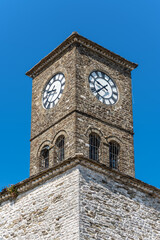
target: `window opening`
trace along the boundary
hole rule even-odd
[[[100,142],[100,138],[97,134],[93,133],[92,132],[89,136],[89,158],[94,160],[99,161],[99,150]]]
[[[60,138],[59,136],[56,142],[56,157],[57,161],[61,161],[64,160],[64,138],[65,140],[64,136],[60,136]]]
[[[110,142],[109,145],[109,153],[110,163],[110,167],[116,169],[118,168],[118,162],[119,148],[119,144],[118,144],[115,142]]]
[[[47,145],[43,147],[40,154],[41,162],[41,166],[44,168],[48,168],[49,166],[49,146]]]

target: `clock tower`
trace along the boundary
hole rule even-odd
[[[160,231],[159,213],[160,209],[160,190],[135,178],[134,161],[132,105],[131,80],[131,72],[137,65],[98,45],[75,32],[27,73],[27,75],[33,78],[32,91],[31,151],[30,160],[30,177],[2,191],[0,195],[0,238],[7,239],[49,239],[60,240],[99,239],[103,240],[110,239],[126,239],[130,240],[145,239],[159,239]]]
[[[32,87],[32,109],[31,132],[30,174],[31,176],[51,167],[55,166],[61,162],[77,155],[80,155],[87,159],[102,163],[108,167],[133,177],[135,176],[134,163],[133,134],[132,99],[131,82],[131,71],[138,65],[131,62],[110,51],[74,32],[74,33],[30,70],[25,74],[33,78]]]

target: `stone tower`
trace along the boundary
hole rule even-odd
[[[131,82],[131,72],[137,65],[128,61],[125,59],[85,38],[74,32],[70,37],[43,59],[26,74],[33,78],[32,91],[32,110],[31,133],[30,175],[33,175],[46,168],[51,167],[63,160],[73,157],[77,154],[81,154],[86,158],[90,158],[106,165],[126,174],[134,177],[135,173],[134,166],[133,131],[132,103]],[[63,144],[63,150],[58,149]],[[98,146],[90,146],[96,144]]]
[[[131,80],[131,72],[137,65],[128,61],[78,34],[74,33],[29,71],[27,75],[33,78],[32,101],[31,144],[30,177],[12,187],[13,192],[4,189],[0,194],[0,240],[31,240],[35,239],[50,240],[129,240],[160,240],[160,190],[138,180],[134,176],[133,130]]]

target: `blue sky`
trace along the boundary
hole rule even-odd
[[[74,31],[131,61],[138,63],[139,67],[132,72],[133,94],[134,138],[135,156],[136,178],[160,188],[160,159],[159,155],[160,117],[160,62],[159,58],[160,52],[160,0],[120,0],[83,0],[79,1],[71,0],[16,0],[12,1],[8,0],[0,0],[0,7],[0,81],[1,85],[0,104],[0,131],[1,135],[0,146],[1,151],[0,166],[0,189],[5,186],[10,184],[14,184],[29,177],[30,140],[31,100],[31,89],[32,83],[31,79],[24,75],[27,71],[64,40]]]

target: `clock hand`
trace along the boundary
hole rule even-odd
[[[47,94],[53,91],[56,91],[55,86],[56,85],[52,85],[47,92]]]
[[[96,91],[97,92],[98,92],[105,88],[107,90],[108,91],[106,88],[108,85],[108,84],[104,86]]]
[[[103,87],[100,89],[97,90],[99,91],[106,87],[108,85],[107,83],[104,87],[99,81],[96,80],[97,83]],[[106,90],[108,91],[107,88]],[[97,87],[99,87],[98,85]]]
[[[51,92],[55,92],[56,90],[57,89],[53,89],[49,91],[47,91],[47,94]]]
[[[97,83],[103,87],[103,86],[100,82],[96,80]]]
[[[54,91],[55,92],[51,91],[47,94],[47,99],[50,99],[50,97],[53,98],[53,96],[58,92]]]

